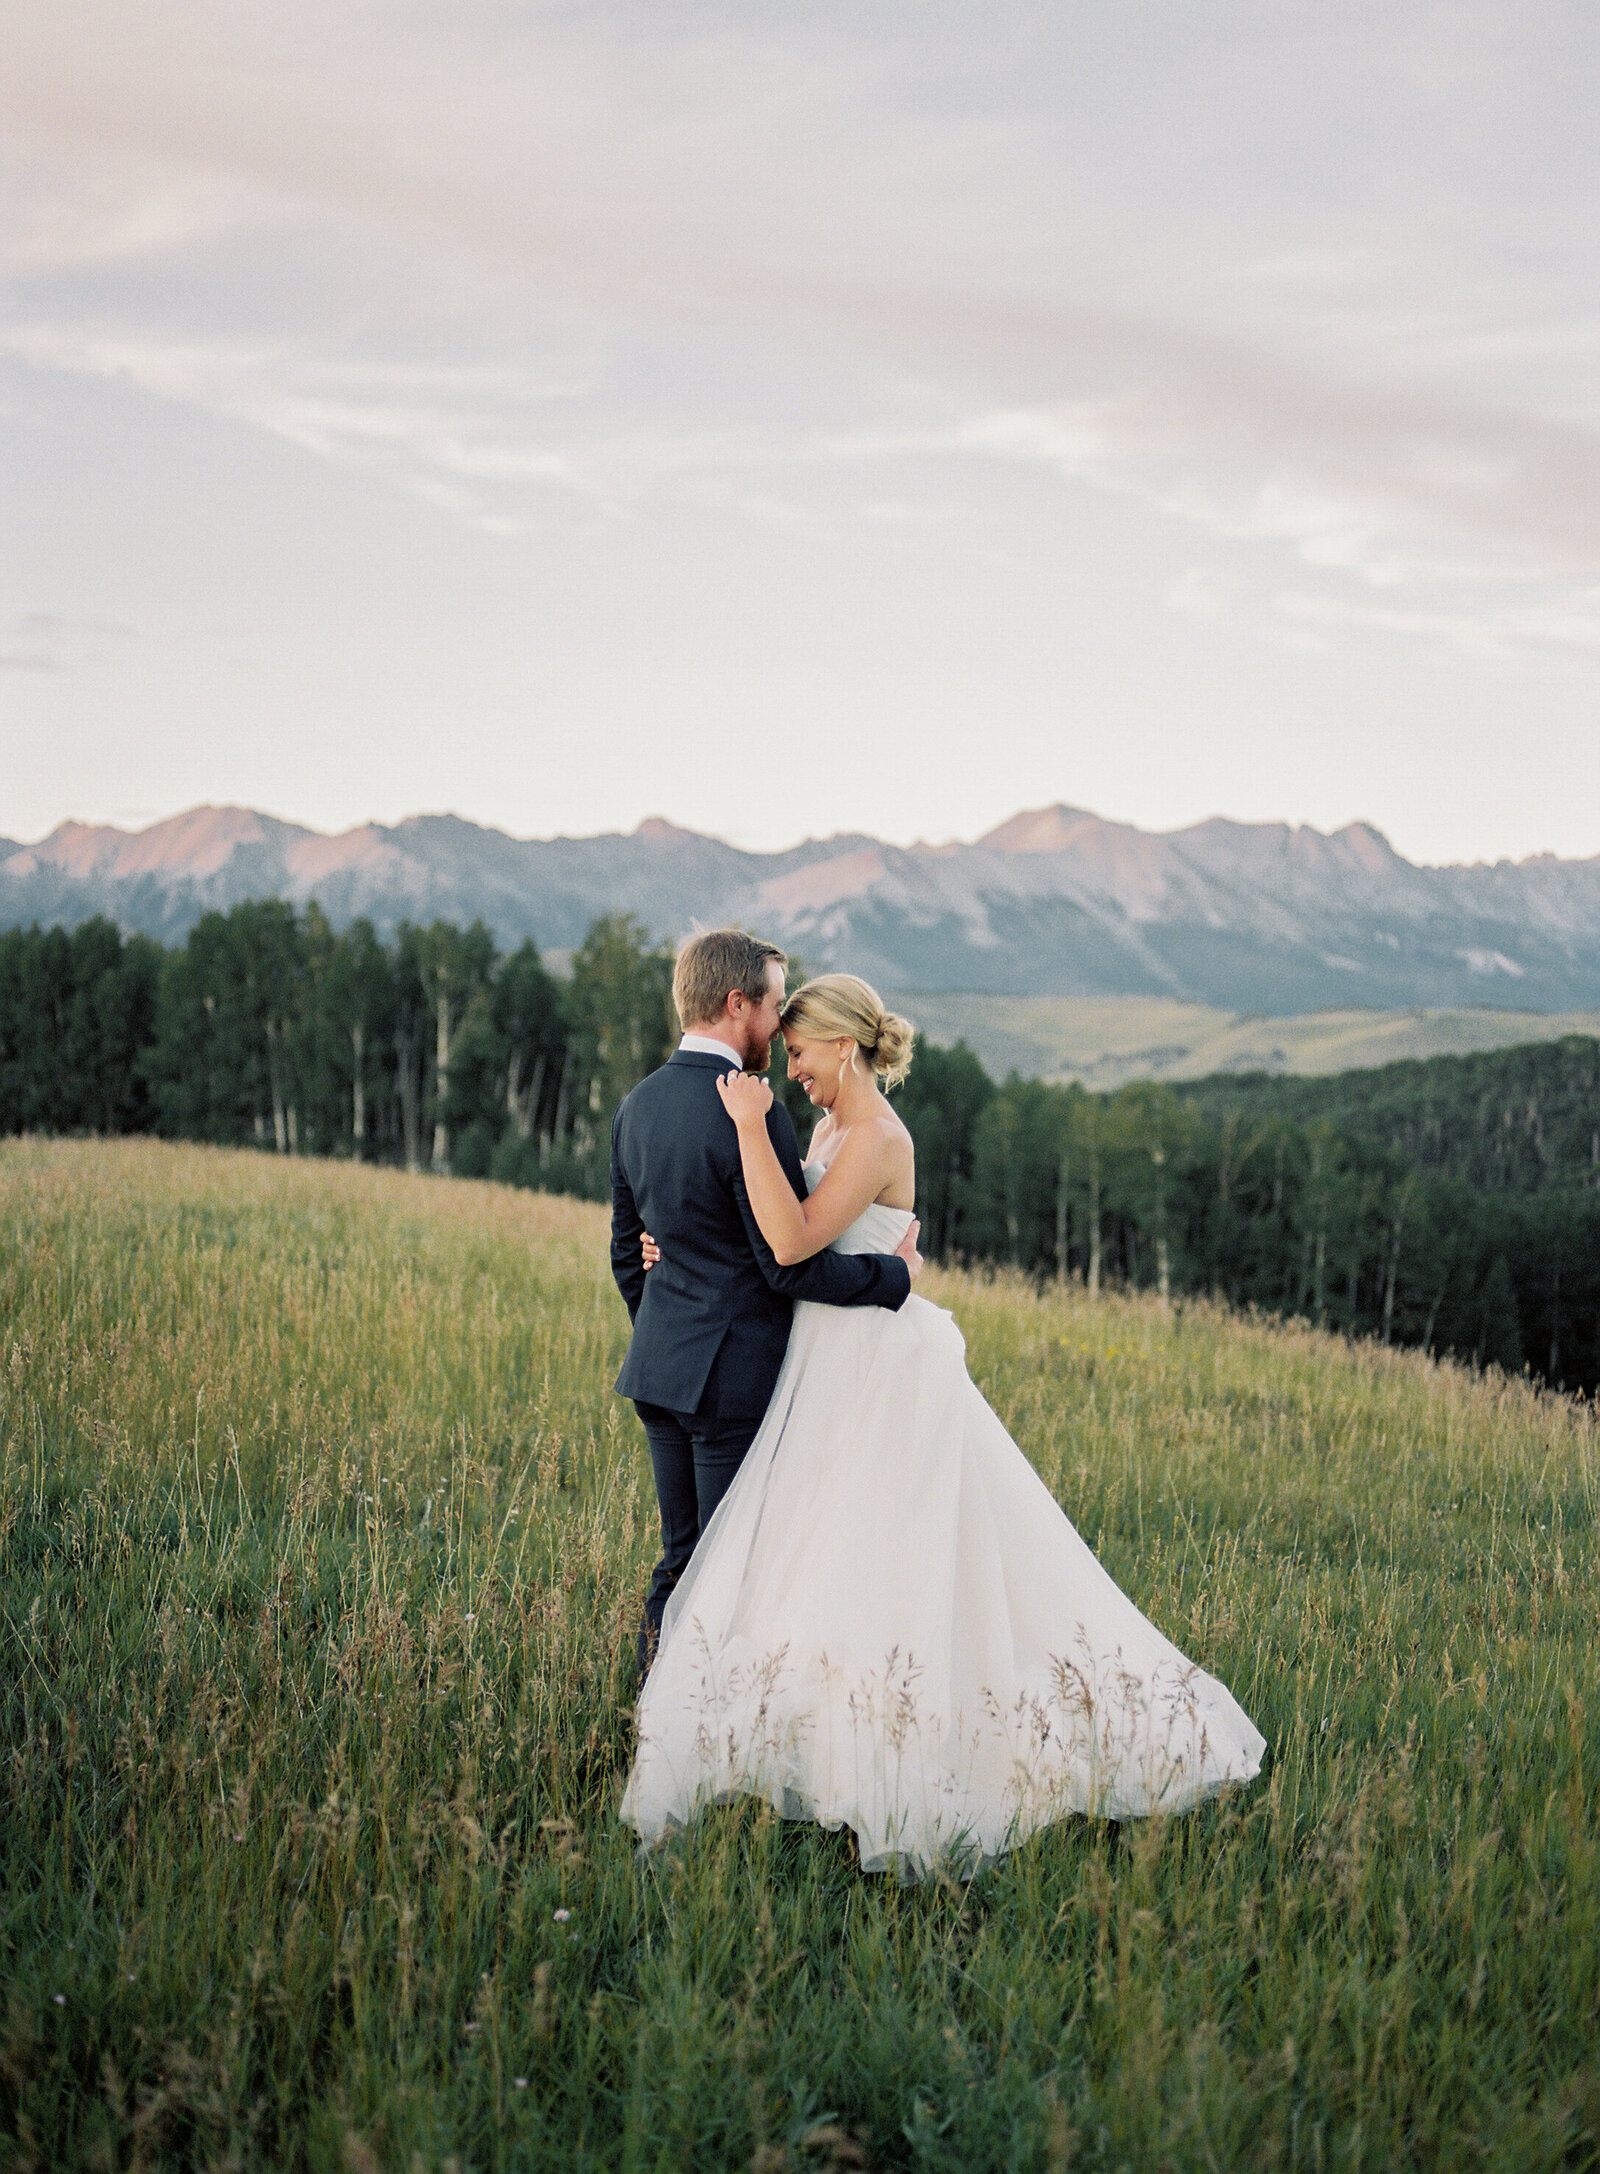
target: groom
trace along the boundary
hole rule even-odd
[[[921,1265],[914,1222],[896,1255],[822,1253],[790,1267],[779,1266],[757,1227],[746,1193],[735,1129],[722,1108],[715,1081],[726,1068],[765,1072],[784,996],[785,956],[777,947],[736,930],[718,929],[691,938],[676,960],[672,994],[684,1036],[669,1061],[631,1090],[611,1128],[612,1269],[633,1323],[633,1337],[615,1389],[633,1400],[648,1438],[660,1508],[663,1552],[651,1578],[639,1638],[640,1680],[653,1659],[666,1603],[760,1425],[785,1354],[794,1299],[900,1308]],[[775,1151],[799,1199],[806,1196],[794,1128],[776,1098],[766,1120]],[[661,1248],[661,1261],[647,1276],[639,1243],[647,1228]]]

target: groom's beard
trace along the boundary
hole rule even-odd
[[[744,1066],[745,1071],[759,1076],[768,1070],[771,1058],[771,1040],[767,1042],[751,1045],[745,1057]]]

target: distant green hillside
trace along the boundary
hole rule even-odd
[[[1559,1040],[1424,1062],[1409,1061],[1330,1077],[1212,1076],[1184,1089],[1183,1100],[1216,1129],[1241,1121],[1256,1131],[1282,1121],[1299,1128],[1328,1127],[1346,1139],[1401,1157],[1408,1168],[1460,1180],[1483,1194],[1534,1194],[1552,1187],[1593,1192],[1600,1184],[1600,1040],[1576,1035]]]
[[[1320,1076],[1442,1055],[1463,1055],[1577,1035],[1600,1036],[1600,1012],[1548,1013],[1475,1009],[1320,1012],[1288,1017],[1253,1016],[1155,997],[1071,998],[960,993],[914,994],[892,997],[929,1040],[945,1047],[964,1040],[996,1080],[1011,1074],[1110,1091],[1133,1079],[1191,1081],[1217,1074],[1262,1073]]]

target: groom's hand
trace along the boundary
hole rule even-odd
[[[915,1284],[924,1264],[916,1243],[920,1230],[920,1222],[914,1217],[903,1238],[895,1250],[895,1256],[906,1260],[911,1283]]]

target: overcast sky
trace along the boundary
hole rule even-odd
[[[631,827],[652,812],[756,846],[849,828],[895,838],[972,836],[1020,808],[1063,800],[1159,829],[1209,816],[1378,825],[1413,859],[1600,854],[1600,14],[1592,0],[1492,0],[1476,5],[1107,0],[595,6],[341,0],[0,0],[0,835],[33,839],[67,816],[137,825],[203,800],[240,802],[325,828],[446,808],[527,836]]]

